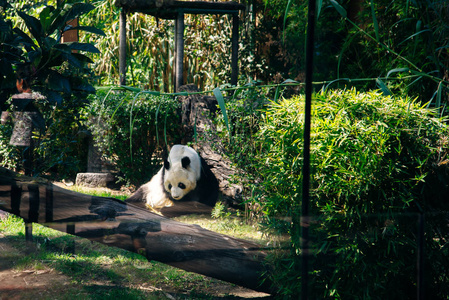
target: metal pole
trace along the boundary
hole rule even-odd
[[[126,33],[126,14],[123,8],[122,7],[120,14],[120,20],[119,24],[120,28],[119,37],[119,85],[126,85],[126,47],[127,42],[126,39],[127,38]]]
[[[310,136],[311,120],[312,84],[313,67],[314,45],[314,39],[316,12],[316,0],[309,0],[308,7],[308,20],[307,33],[306,56],[306,68],[305,91],[305,111],[304,132],[303,175],[301,215],[301,227],[302,235],[300,243],[301,243],[302,258],[301,279],[301,299],[303,300],[308,299],[308,288],[309,282],[308,278],[309,268],[309,221],[309,203],[310,167]]]

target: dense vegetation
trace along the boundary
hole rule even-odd
[[[313,298],[362,299],[381,299],[387,293],[393,299],[411,299],[416,295],[416,268],[418,232],[418,217],[421,213],[426,215],[425,249],[427,296],[438,300],[449,297],[448,283],[449,279],[445,271],[448,261],[445,214],[449,207],[448,196],[449,171],[447,167],[449,149],[448,140],[449,128],[431,111],[409,98],[387,97],[378,92],[362,93],[352,90],[317,93],[314,99],[312,133],[312,175],[311,228],[313,255],[311,287]],[[300,295],[300,229],[303,134],[303,96],[268,103],[259,116],[240,109],[238,103],[227,112],[236,124],[234,134],[227,142],[234,151],[235,161],[257,179],[249,188],[253,197],[251,201],[262,207],[263,221],[268,231],[291,238],[282,244],[284,250],[273,256],[274,269],[273,280],[286,296]],[[253,136],[248,135],[248,127],[254,130]],[[247,131],[241,136],[241,130]]]
[[[448,149],[446,115],[449,58],[448,5],[443,1],[406,0],[348,1],[323,0],[318,2],[315,77],[315,88],[323,91],[314,95],[312,138],[312,233],[313,254],[311,296],[320,299],[377,299],[386,296],[396,299],[411,299],[416,295],[416,260],[419,235],[417,229],[418,218],[425,216],[426,297],[430,299],[449,298],[449,290],[446,216],[449,173],[447,169]],[[38,66],[32,86],[48,98],[39,105],[46,119],[46,134],[36,133],[36,173],[72,177],[84,168],[86,151],[85,140],[88,129],[103,153],[116,164],[125,181],[137,184],[150,178],[159,162],[153,155],[179,139],[178,103],[174,97],[147,91],[143,93],[101,88],[92,96],[92,78],[99,86],[118,82],[118,11],[109,0],[62,6],[24,0],[16,2],[14,8],[1,1],[0,91],[2,110],[9,106],[9,96],[14,93],[15,74],[21,65]],[[272,279],[283,296],[294,297],[300,293],[300,206],[302,190],[303,97],[298,95],[301,85],[292,81],[294,88],[261,86],[260,83],[279,83],[288,78],[303,81],[307,7],[307,1],[268,0],[263,3],[247,0],[248,11],[241,14],[240,85],[225,101],[231,130],[220,132],[229,156],[246,174],[246,200],[254,218],[263,223],[268,233],[280,236],[280,250],[269,261],[275,266]],[[138,14],[128,15],[128,85],[155,91],[172,92],[173,22]],[[185,64],[186,81],[207,90],[227,84],[230,74],[230,21],[226,16],[187,16]],[[21,165],[21,150],[10,146],[11,124],[5,124],[0,131],[0,153],[2,164],[11,167]],[[77,16],[90,34],[81,34],[81,43],[57,44],[58,39],[65,29],[63,22],[68,15]],[[90,52],[87,56],[70,50]]]
[[[18,109],[12,105],[10,95],[17,93],[15,80],[23,80],[37,96],[33,104],[42,114],[45,122],[33,137],[35,163],[33,167],[33,174],[42,174],[52,172],[62,177],[73,176],[85,166],[86,153],[82,149],[86,147],[83,142],[84,127],[81,123],[80,109],[87,104],[87,96],[95,91],[89,80],[92,74],[88,64],[92,62],[85,52],[100,52],[93,44],[76,42],[64,43],[60,42],[64,33],[70,29],[65,24],[70,20],[80,16],[94,9],[92,5],[83,3],[50,5],[25,1],[17,3],[2,1],[0,8],[0,25],[1,29],[0,40],[0,109],[4,111],[8,110],[12,112]],[[21,168],[26,147],[9,146],[9,139],[11,135],[12,123],[1,126],[0,139],[2,165]],[[104,33],[94,27],[79,27],[79,31],[87,31],[100,35]],[[14,121],[6,118],[1,123]]]
[[[179,143],[180,127],[180,103],[172,97],[156,95],[149,93],[135,93],[130,91],[116,90],[110,88],[97,91],[96,95],[92,95],[90,104],[84,111],[88,127],[92,133],[95,144],[106,160],[111,160],[111,162],[121,173],[119,177],[126,183],[131,183],[137,185],[150,180],[160,167],[162,152],[166,150],[168,145]]]

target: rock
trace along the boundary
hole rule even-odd
[[[90,188],[103,187],[107,187],[112,183],[114,182],[114,176],[110,173],[78,173],[76,179],[76,185],[90,187]]]

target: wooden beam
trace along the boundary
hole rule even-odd
[[[126,37],[127,39],[126,32],[126,13],[124,9],[122,7],[120,14],[120,20],[119,24],[120,28],[119,37],[119,85],[126,85],[126,55],[127,57],[126,48],[126,43],[127,45]]]
[[[233,13],[235,14],[232,14],[232,38],[231,36],[232,41],[231,68],[232,68],[231,75],[231,84],[235,86],[237,85],[238,81],[238,51],[239,29],[239,17],[237,13]]]
[[[125,8],[130,12],[141,12],[147,14],[149,14],[162,19],[176,19],[180,10],[185,14],[232,14],[237,12],[240,10],[245,10],[245,5],[235,2],[230,1],[224,2],[198,1],[180,1],[164,0],[160,1],[148,0],[142,0],[138,1],[132,0],[116,0],[114,4],[118,7]]]
[[[179,11],[176,21],[175,32],[175,46],[176,44],[175,51],[175,92],[177,92],[179,88],[183,85],[183,69],[184,47],[184,11]]]

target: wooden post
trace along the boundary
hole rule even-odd
[[[232,68],[231,75],[231,84],[235,86],[237,85],[238,81],[238,51],[239,29],[239,17],[237,13],[232,14],[232,24],[233,22],[232,29],[232,38],[231,36],[232,41],[231,68]]]
[[[11,198],[11,213],[15,215],[20,216],[20,210],[22,191],[22,187],[19,185],[14,181],[13,182],[11,185],[11,192],[10,196]]]
[[[45,217],[45,221],[48,223],[53,222],[53,186],[50,182],[46,187],[46,194]]]
[[[28,220],[25,221],[25,237],[28,242],[32,241],[32,223],[34,222],[38,222],[39,214],[40,199],[39,196],[39,185],[35,184],[30,184],[29,186],[28,184],[29,201],[29,205]]]
[[[177,29],[178,25],[178,19],[175,19],[174,22],[174,54],[172,78],[173,86],[173,92],[176,92],[178,87],[177,86],[176,74],[177,66],[177,52],[178,46],[177,42],[178,40],[177,36],[178,32]]]
[[[183,84],[183,69],[184,47],[184,12],[179,10],[178,16],[176,22],[176,26],[175,30],[176,32],[175,37],[176,41],[175,54],[175,59],[176,63],[175,68],[175,91],[176,93]]]
[[[79,40],[79,31],[77,30],[68,30],[63,33],[61,39],[61,43],[72,42],[78,42]],[[78,27],[78,18],[71,20],[66,23],[67,26]],[[72,52],[77,52],[76,50],[72,50]]]
[[[119,85],[126,85],[126,13],[124,9],[122,7],[120,14],[120,20],[119,24],[120,28],[119,37]]]

